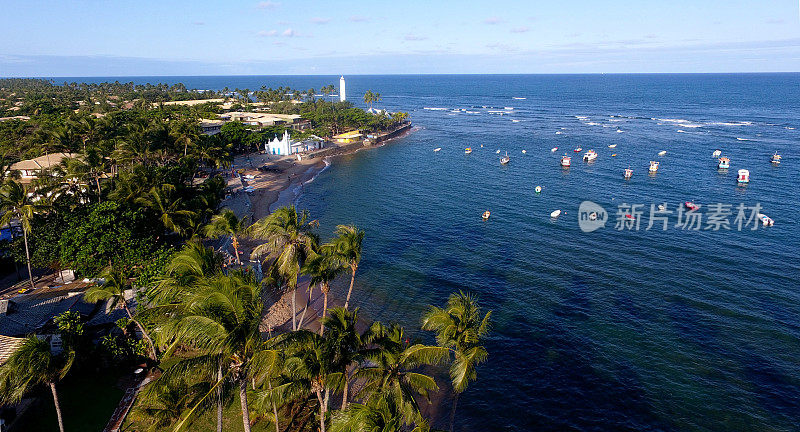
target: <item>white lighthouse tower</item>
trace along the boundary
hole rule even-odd
[[[346,99],[346,97],[345,80],[343,76],[340,77],[339,86],[339,96],[340,102],[344,102]]]

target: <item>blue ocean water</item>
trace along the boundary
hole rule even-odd
[[[416,328],[427,304],[441,305],[449,293],[463,289],[477,294],[485,307],[493,310],[494,328],[487,345],[491,356],[459,403],[457,431],[546,430],[787,431],[800,429],[800,274],[797,178],[800,173],[800,74],[706,75],[352,76],[347,83],[351,96],[370,89],[383,95],[377,107],[410,112],[417,130],[382,147],[338,159],[305,188],[297,204],[319,219],[324,237],[339,223],[355,223],[367,232],[354,296],[366,316]],[[646,229],[650,204],[667,203],[670,211],[687,202],[732,204],[731,230],[680,230],[673,215],[668,230]],[[137,82],[183,82],[191,88],[322,87],[339,77],[209,77],[131,78]],[[611,220],[599,231],[584,234],[578,226],[578,205],[588,199],[606,208]],[[771,228],[737,231],[734,221],[738,204],[757,205],[776,222]],[[617,208],[621,203],[645,205],[639,230],[615,230]],[[560,156],[578,147],[597,150],[599,159],[588,164],[575,157],[568,171],[559,166]],[[731,158],[731,169],[721,173],[711,155],[716,148]],[[736,171],[749,168],[751,184],[737,187]],[[512,156],[509,166],[499,165],[497,149]],[[783,155],[783,164],[772,167],[768,158],[776,151]],[[649,160],[661,161],[658,174],[646,174]],[[567,211],[556,221],[548,216],[556,209]],[[621,173],[630,166],[634,177],[626,182]],[[489,222],[479,218],[484,209],[493,212]]]

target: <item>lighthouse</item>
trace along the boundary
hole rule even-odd
[[[340,77],[339,86],[339,96],[340,102],[344,102],[346,99],[345,80],[343,76]]]

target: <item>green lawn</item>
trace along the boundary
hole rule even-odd
[[[83,374],[78,376],[70,376],[56,386],[60,399],[65,430],[69,432],[97,432],[103,430],[124,393],[116,385],[120,375],[116,372],[103,372],[96,375]],[[15,425],[15,431],[58,431],[58,427],[52,397],[48,388],[39,392],[41,404],[31,407]]]

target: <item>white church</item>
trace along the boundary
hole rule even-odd
[[[276,155],[288,155],[301,153],[321,149],[323,145],[323,141],[317,137],[312,137],[303,141],[292,141],[287,130],[286,130],[280,140],[276,137],[266,143],[265,144],[265,150],[267,154]]]

